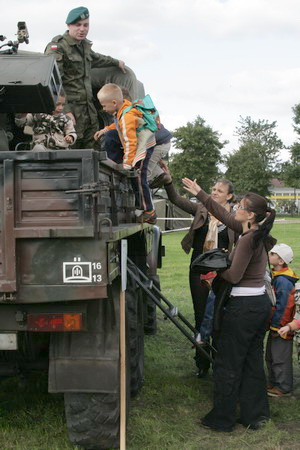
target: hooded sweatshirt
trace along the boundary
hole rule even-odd
[[[272,284],[275,291],[276,301],[275,311],[274,312],[271,321],[271,328],[276,330],[283,326],[292,321],[294,316],[295,310],[295,303],[294,299],[295,289],[295,284],[299,279],[293,270],[288,267],[285,267],[277,271],[272,268]]]
[[[137,129],[145,124],[143,117],[143,113],[137,109],[133,107],[124,114],[124,110],[132,105],[132,103],[125,99],[122,106],[117,112],[116,116],[113,123],[105,128],[105,130],[117,129],[124,151],[123,164],[124,169],[130,169],[134,167],[137,162],[145,158],[147,149],[155,145],[154,133],[148,129],[144,129],[137,133]]]

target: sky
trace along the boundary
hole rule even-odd
[[[300,101],[300,63],[298,59],[300,35],[300,0],[116,0],[112,2],[103,0],[87,0],[82,3],[71,1],[11,0],[2,17],[0,33],[13,40],[18,21],[26,21],[30,36],[28,45],[22,44],[19,48],[23,50],[42,51],[53,36],[64,33],[66,29],[65,20],[70,9],[80,6],[87,6],[90,12],[90,31],[88,37],[93,43],[93,50],[123,60],[132,68],[159,110],[162,121],[168,129],[173,130],[195,120],[199,114],[214,131],[220,132],[221,140],[228,140],[223,153],[228,153],[238,148],[235,130],[241,117],[249,116],[254,120],[277,121],[277,135],[287,147],[297,140],[292,124],[292,107]],[[288,159],[288,150],[282,150],[282,160]]]

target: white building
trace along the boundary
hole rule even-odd
[[[296,206],[296,211],[299,212],[300,210],[300,190],[292,187],[286,187],[283,182],[275,178],[271,180],[271,184],[269,188],[271,193],[270,198],[272,202],[278,211],[284,213],[290,213],[294,211]]]

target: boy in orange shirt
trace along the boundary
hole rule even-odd
[[[138,131],[145,123],[142,112],[135,108],[124,111],[133,104],[124,98],[121,88],[114,84],[110,83],[103,86],[98,93],[97,96],[102,106],[104,111],[114,116],[114,123],[96,132],[93,139],[97,140],[109,130],[117,129],[123,149],[123,167],[125,170],[138,169],[138,179],[133,187],[135,191],[136,198],[140,197],[141,201],[139,207],[144,212],[137,220],[154,224],[157,217],[153,205],[151,193],[147,180],[147,169],[155,144],[155,140],[154,133],[148,129],[144,128]]]

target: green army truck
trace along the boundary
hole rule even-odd
[[[157,283],[156,269],[160,264],[160,233],[158,227],[136,223],[134,197],[129,173],[120,169],[118,165],[107,159],[105,153],[92,150],[56,150],[37,152],[23,150],[7,151],[6,129],[2,126],[2,145],[0,141],[0,376],[19,374],[35,368],[48,370],[48,392],[64,394],[66,420],[71,442],[86,449],[119,448],[120,398],[120,332],[121,248],[126,242],[130,273],[137,273],[137,267]],[[0,55],[0,113],[5,124],[7,115],[25,112],[52,112],[60,88],[61,81],[53,56],[38,56]],[[127,399],[136,394],[143,383],[144,332],[155,332],[155,309],[134,278],[130,274],[127,278],[126,299],[126,385]]]

